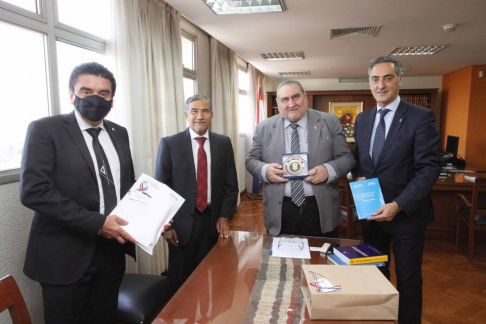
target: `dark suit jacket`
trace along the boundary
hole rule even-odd
[[[192,227],[196,201],[196,174],[189,128],[184,131],[168,137],[162,138],[160,144],[156,162],[156,179],[166,184],[186,200],[174,217],[172,226],[176,231],[180,244],[185,245],[190,238]],[[226,136],[209,132],[209,137],[211,160],[211,236],[217,237],[216,225],[218,217],[224,217],[231,220],[236,209],[238,190],[237,176],[231,140]]]
[[[24,273],[32,279],[42,283],[64,285],[77,281],[84,275],[91,261],[97,237],[107,217],[99,213],[99,191],[93,162],[73,112],[67,115],[59,115],[40,119],[31,123],[28,129],[22,159],[20,177],[20,192],[21,202],[27,207],[35,211],[28,244],[24,269]],[[104,124],[112,140],[120,161],[120,197],[124,196],[134,182],[134,173],[127,131],[123,127],[105,120]],[[128,243],[121,247],[130,255],[135,256],[134,244]]]
[[[369,152],[371,135],[377,109],[376,107],[358,115],[355,124],[355,137],[356,143],[354,153],[357,163],[356,167],[353,173],[354,177],[378,178],[381,186],[386,204],[395,201],[403,208],[403,212],[394,219],[392,223],[398,222],[404,215],[414,218],[420,223],[424,225],[429,221],[434,219],[433,208],[429,193],[436,182],[440,172],[439,157],[439,135],[435,123],[434,113],[429,109],[409,104],[401,99],[388,133],[376,167],[373,166]]]

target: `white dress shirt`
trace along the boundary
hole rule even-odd
[[[120,163],[118,155],[111,139],[105,128],[103,123],[96,127],[93,127],[82,118],[77,110],[75,110],[75,115],[76,119],[86,143],[96,171],[98,167],[96,156],[92,144],[93,138],[85,129],[101,127],[103,129],[99,134],[98,139],[108,160],[112,175],[115,187],[117,202],[120,202]],[[103,189],[99,172],[96,172],[97,179],[100,198],[100,208],[99,212],[104,215],[105,209]]]
[[[207,139],[204,143],[203,147],[206,153],[208,170],[207,171],[207,178],[208,176],[207,183],[208,187],[207,192],[208,205],[211,204],[211,156],[210,149],[209,136],[208,131],[202,136],[199,135],[190,128],[189,129],[191,137],[191,141],[193,154],[196,176],[197,178],[198,155],[199,144],[195,138],[201,137],[205,137]]]
[[[396,96],[398,97],[392,102],[388,105],[386,107],[382,108],[378,106],[376,107],[378,108],[376,114],[370,142],[369,154],[371,158],[372,156],[373,146],[375,135],[376,129],[379,123],[380,117],[380,111],[385,108],[391,110],[385,115],[384,119],[385,125],[385,140],[387,135],[398,107],[400,102],[400,96]]]

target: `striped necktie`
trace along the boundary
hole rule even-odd
[[[299,179],[291,180],[291,199],[294,204],[298,206],[301,206],[305,199],[304,195],[303,180]],[[292,127],[291,142],[291,153],[299,153],[300,149],[299,138],[297,129],[300,125],[291,122],[290,126]]]

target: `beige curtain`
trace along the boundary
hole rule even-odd
[[[211,126],[211,131],[225,135],[231,138],[236,162],[241,157],[238,156],[238,138],[239,134],[238,125],[238,104],[239,100],[238,75],[238,69],[235,52],[229,49],[211,36],[211,43],[210,47],[211,57],[211,88],[212,94],[211,99],[212,103],[213,115]],[[238,205],[239,203],[239,195],[238,197]]]
[[[154,177],[156,156],[161,137],[179,132],[185,129],[182,56],[180,29],[180,13],[161,0],[112,0],[114,14],[114,34],[107,47],[108,54],[114,56],[116,64],[114,71],[118,84],[114,104],[116,119],[120,124],[128,128],[135,171],[137,178],[142,172]],[[151,256],[137,247],[137,263],[127,257],[127,272],[159,274],[165,271],[168,263],[166,242],[162,237]]]

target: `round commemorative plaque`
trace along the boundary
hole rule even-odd
[[[284,169],[287,173],[288,175],[293,176],[298,176],[307,174],[307,169],[306,162],[302,157],[298,156],[290,156],[284,163]]]

